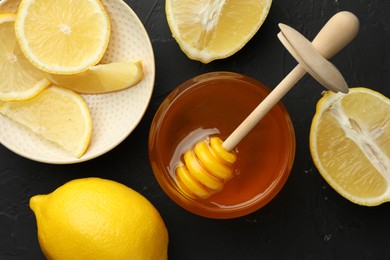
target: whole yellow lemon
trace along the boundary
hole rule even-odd
[[[97,178],[84,178],[71,181],[63,185],[48,195],[38,195],[30,198],[30,207],[36,215],[39,243],[44,254],[49,259],[63,260],[68,259],[91,259],[96,260],[137,259],[141,260],[148,259],[152,260],[167,259],[168,241],[168,233],[165,225],[159,213],[151,203],[140,194],[124,185],[113,181]]]

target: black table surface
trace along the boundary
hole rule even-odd
[[[360,30],[356,39],[331,60],[339,69],[351,87],[362,86],[377,90],[389,98],[390,94],[390,1],[356,0],[274,0],[266,21],[257,33],[244,48],[231,57],[206,64],[191,60],[180,50],[169,29],[165,15],[165,0],[126,0],[128,4],[140,18],[148,33],[154,49],[156,65],[156,77],[153,95],[143,119],[131,135],[118,146],[103,156],[83,163],[68,165],[50,165],[29,160],[19,156],[0,145],[0,259],[45,259],[38,244],[35,217],[28,206],[30,197],[37,194],[49,193],[61,185],[73,179],[93,176],[118,181],[138,191],[153,203],[165,221],[169,234],[169,259],[390,259],[390,207],[387,203],[374,207],[366,207],[353,204],[336,193],[324,180],[314,166],[309,151],[309,131],[316,104],[324,88],[307,74],[282,100],[292,118],[296,135],[296,157],[290,177],[281,192],[267,205],[254,213],[236,219],[222,220],[203,218],[188,212],[177,205],[162,191],[155,178],[149,163],[147,146],[150,124],[157,109],[166,96],[183,81],[200,74],[213,71],[229,71],[243,73],[264,83],[272,89],[297,64],[277,39],[278,23],[282,22],[295,28],[311,40],[329,18],[337,12],[346,10],[354,13],[360,19]]]

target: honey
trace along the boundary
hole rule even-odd
[[[284,106],[279,102],[237,146],[234,151],[237,155],[237,160],[234,165],[234,176],[225,183],[223,190],[206,199],[195,199],[188,196],[177,187],[175,180],[175,169],[185,151],[192,148],[198,141],[206,139],[210,136],[217,135],[224,141],[236,128],[269,93],[269,89],[259,82],[251,78],[240,74],[227,72],[206,73],[182,84],[171,93],[161,105],[155,116],[151,127],[149,139],[149,158],[156,177],[163,190],[179,205],[192,212],[199,215],[212,218],[229,218],[238,217],[252,212],[260,208],[270,201],[279,191],[286,181],[291,170],[295,152],[295,138],[292,123]]]

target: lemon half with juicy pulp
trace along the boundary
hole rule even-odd
[[[174,37],[183,51],[189,58],[206,63],[211,62],[212,60],[225,58],[232,55],[242,48],[254,35],[259,29],[268,15],[272,0],[187,0],[166,0],[166,14],[169,26]]]
[[[45,78],[44,73],[35,67],[27,60],[21,51],[15,36],[14,27],[14,23],[16,16],[13,14],[0,14],[0,100],[4,101],[21,100],[30,98],[36,95],[51,83]]]
[[[75,92],[56,86],[50,86],[31,99],[19,101],[0,102],[0,113],[14,121],[26,127],[41,137],[58,145],[71,154],[76,157],[81,157],[85,152],[90,142],[92,130],[92,122],[89,109],[83,98]]]
[[[310,149],[314,163],[323,177],[337,192],[349,200],[360,205],[374,206],[390,200],[390,100],[382,94],[367,88],[351,88],[349,94],[327,92],[318,102],[315,115],[312,122],[310,134]]]
[[[110,36],[110,25],[109,18],[102,4],[99,0],[22,0],[18,10],[15,25],[15,32],[23,52],[28,59],[38,68],[49,73],[66,74],[73,74],[85,71],[90,67],[98,63],[103,56],[107,47]]]

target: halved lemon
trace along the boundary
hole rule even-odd
[[[74,156],[81,157],[86,150],[90,142],[92,129],[92,124],[90,112],[85,102],[81,96],[74,92],[60,87],[50,86],[34,97],[30,99],[21,101],[0,102],[0,113],[23,125],[38,135],[57,144]]]
[[[313,160],[317,168],[326,181],[340,194],[351,201],[360,205],[374,206],[390,200],[390,100],[386,97],[379,93],[367,88],[351,88],[349,94],[326,92],[317,104],[316,113],[313,119],[310,132],[310,149]]]
[[[22,0],[18,10],[15,25],[15,31],[22,50],[26,57],[37,67],[42,70],[50,73],[65,74],[73,74],[83,72],[100,61],[107,47],[110,34],[110,27],[109,18],[100,0]]]
[[[189,58],[207,63],[213,60],[225,58],[232,55],[242,48],[254,35],[259,29],[266,18],[273,0],[186,0],[166,0],[166,14],[169,26],[174,37],[183,51]]]
[[[14,28],[15,14],[0,14],[0,100],[4,101],[28,99],[37,94],[50,84],[50,83],[44,76],[43,72],[33,66],[25,57],[21,51],[14,32]]]
[[[106,64],[99,64],[90,68],[86,71],[78,74],[69,75],[49,74],[46,75],[51,82],[57,85],[65,87],[79,93],[90,94],[94,94],[107,93],[126,89],[135,85],[142,79],[143,70],[141,61],[130,61],[117,62]]]

